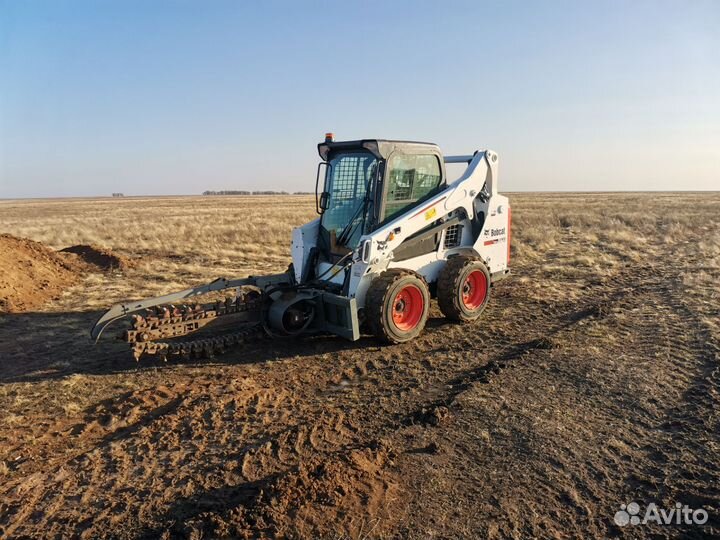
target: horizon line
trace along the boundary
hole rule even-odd
[[[277,191],[273,193],[221,194],[206,195],[202,194],[138,194],[117,196],[109,195],[86,195],[64,196],[16,197],[0,197],[0,202],[9,201],[43,200],[102,199],[126,199],[153,198],[202,197],[207,198],[216,197],[220,198],[235,197],[308,197],[313,196],[314,192],[306,192],[298,193]],[[500,191],[500,193],[511,194],[643,194],[647,193],[662,194],[720,193],[720,190],[708,189],[694,189],[692,190],[534,190]],[[220,191],[234,191],[232,190],[216,190]]]

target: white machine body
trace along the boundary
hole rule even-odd
[[[429,283],[435,283],[443,266],[449,257],[461,253],[474,254],[486,262],[494,281],[507,275],[510,254],[511,210],[508,198],[497,192],[498,156],[494,151],[486,150],[469,155],[444,157],[445,163],[467,163],[467,168],[462,175],[437,194],[374,231],[361,237],[358,248],[353,251],[347,296],[356,299],[359,309],[364,305],[366,291],[375,277],[388,268],[405,268],[417,272]],[[433,223],[459,217],[457,225],[442,230],[438,250],[398,262],[394,260],[395,250],[406,240]],[[292,257],[296,280],[301,283],[302,273],[312,249],[317,246],[319,219],[317,219],[293,230],[292,239]],[[345,278],[343,269],[328,262],[318,262],[314,272],[318,275],[325,274],[325,279],[341,284]],[[452,235],[460,236],[449,241]],[[477,234],[472,233],[474,228],[478,229]]]

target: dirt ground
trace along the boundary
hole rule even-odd
[[[720,537],[720,194],[513,194],[513,275],[493,288],[490,306],[478,322],[464,326],[445,321],[434,304],[425,334],[407,345],[381,346],[368,336],[355,343],[332,337],[256,342],[212,360],[134,361],[121,343],[91,344],[86,334],[103,306],[127,298],[158,294],[227,274],[229,278],[286,267],[290,228],[312,217],[312,199],[187,198],[134,201],[0,202],[0,231],[40,241],[57,250],[70,245],[100,243],[137,262],[121,269],[89,271],[56,299],[25,312],[0,315],[0,537],[15,538],[526,538],[658,538]],[[248,249],[228,235],[202,238],[215,249],[205,253],[192,232],[167,226],[193,214],[225,216],[221,234],[231,235],[242,205],[259,205],[258,214],[277,221],[264,256],[260,235]],[[615,525],[614,515],[632,501],[670,510],[677,502],[709,513],[704,525]],[[136,208],[157,220],[156,237],[135,242],[122,222]],[[116,221],[118,234],[100,228]],[[238,216],[234,227],[247,229]]]

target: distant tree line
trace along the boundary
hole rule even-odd
[[[290,193],[286,191],[264,190],[259,191],[239,190],[222,190],[218,191],[210,190],[206,190],[201,194],[205,196],[230,195],[289,195]],[[306,192],[299,191],[292,193],[296,195],[308,195],[313,193],[311,192]]]

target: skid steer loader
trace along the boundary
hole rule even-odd
[[[288,336],[325,332],[353,340],[359,339],[362,325],[384,342],[401,344],[421,334],[428,316],[431,297],[436,297],[442,313],[451,320],[466,322],[478,319],[488,303],[492,283],[509,274],[511,211],[508,199],[497,192],[498,154],[488,150],[466,155],[444,157],[436,144],[372,139],[337,142],[330,133],[318,147],[321,160],[317,169],[315,206],[320,217],[292,231],[292,263],[286,273],[229,280],[222,278],[205,285],[151,299],[115,305],[100,318],[90,332],[95,341],[111,323],[124,318],[130,323],[120,336],[131,345],[136,359],[146,355],[210,356],[259,335]],[[446,178],[446,164],[467,164],[463,173],[451,183]],[[200,300],[214,295],[224,297],[207,303]]]

